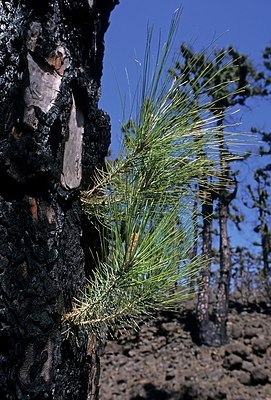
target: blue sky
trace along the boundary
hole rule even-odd
[[[126,72],[127,70],[132,88],[136,83],[136,72],[139,67],[138,61],[142,60],[145,46],[147,27],[148,23],[154,26],[154,36],[158,37],[160,28],[165,38],[174,11],[181,6],[183,10],[178,35],[176,39],[176,50],[181,42],[191,43],[196,50],[201,50],[207,47],[215,40],[218,47],[222,47],[232,44],[242,53],[250,55],[255,64],[259,66],[261,53],[264,47],[271,43],[271,27],[270,23],[271,7],[271,0],[262,0],[258,2],[254,0],[229,0],[225,1],[209,0],[158,0],[120,0],[120,4],[116,7],[111,16],[111,23],[105,38],[105,45],[106,49],[104,63],[104,70],[102,84],[102,94],[100,106],[111,115],[112,125],[112,148],[113,154],[117,154],[120,138],[119,130],[122,119],[122,109],[119,89],[123,98],[129,99],[129,91]],[[261,128],[268,127],[268,111],[264,104],[254,104],[254,108],[258,109],[257,123]],[[248,124],[253,124],[254,118],[249,110],[243,110],[246,115],[243,119],[246,131]]]
[[[249,55],[256,66],[261,66],[261,54],[264,47],[271,44],[271,0],[229,0],[225,1],[211,0],[153,0],[120,0],[120,4],[116,7],[111,16],[111,23],[105,38],[105,48],[104,69],[102,83],[102,94],[99,106],[110,115],[112,126],[112,140],[111,149],[114,157],[118,153],[121,140],[120,128],[123,116],[123,109],[121,103],[121,97],[126,99],[126,105],[129,112],[129,87],[127,77],[127,73],[133,89],[136,85],[139,63],[143,58],[146,40],[147,24],[154,25],[154,37],[158,37],[160,29],[162,33],[162,37],[166,38],[169,25],[174,12],[179,6],[183,8],[179,29],[175,45],[176,51],[181,42],[190,43],[196,51],[202,50],[215,41],[215,47],[225,47],[230,44],[242,53]],[[239,130],[247,133],[252,125],[264,130],[271,130],[271,122],[270,118],[271,102],[256,100],[251,103],[251,107],[242,109],[236,118],[242,122]],[[251,163],[247,163],[247,171],[244,176],[248,175],[252,169]],[[250,234],[250,229],[248,229],[248,241]]]

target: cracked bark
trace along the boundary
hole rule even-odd
[[[110,14],[118,0],[40,0],[2,1],[0,6],[0,177],[0,398],[14,400],[29,399],[33,400],[44,399],[98,399],[99,359],[99,345],[89,337],[84,329],[76,329],[68,336],[62,333],[66,328],[61,321],[63,314],[71,309],[72,299],[80,294],[86,278],[84,247],[97,242],[95,235],[88,240],[83,237],[82,226],[82,217],[79,199],[79,189],[88,186],[95,166],[102,166],[110,141],[109,117],[97,108],[104,48],[103,41]]]

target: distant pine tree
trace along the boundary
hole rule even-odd
[[[215,51],[213,55],[209,55],[205,52],[195,53],[183,43],[181,50],[183,58],[182,62],[177,62],[171,73],[175,78],[183,79],[180,89],[180,96],[186,96],[196,104],[201,104],[208,99],[205,111],[210,113],[213,117],[212,123],[216,124],[216,133],[219,144],[217,151],[217,161],[220,174],[218,180],[214,181],[207,177],[204,185],[199,187],[199,196],[202,206],[201,212],[203,221],[202,238],[202,252],[206,259],[205,267],[202,271],[201,282],[201,289],[198,296],[197,315],[199,331],[199,339],[202,344],[217,346],[227,342],[226,325],[228,310],[228,302],[231,268],[231,248],[228,233],[228,223],[230,216],[230,205],[237,192],[237,182],[231,170],[230,163],[234,156],[228,146],[226,139],[224,124],[233,107],[237,105],[243,105],[248,98],[258,93],[258,82],[262,79],[262,75],[257,73],[247,56],[241,55],[231,47],[226,50]],[[214,203],[217,199],[218,205],[220,270],[216,298],[216,304],[212,318],[210,320],[209,309],[210,279],[212,246],[212,230],[214,211]],[[209,147],[200,150],[208,157]],[[195,120],[199,120],[203,117],[199,113],[194,115]]]

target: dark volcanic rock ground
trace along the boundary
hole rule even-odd
[[[188,310],[177,313],[162,313],[157,320],[151,322],[147,325],[142,325],[139,332],[133,332],[114,341],[109,341],[105,349],[105,353],[101,361],[102,365],[100,397],[101,400],[215,400],[223,399],[232,400],[271,400],[271,318],[270,311],[265,303],[245,305],[232,301],[228,325],[230,340],[228,344],[221,348],[198,347],[192,340],[194,323],[193,319],[192,304]]]

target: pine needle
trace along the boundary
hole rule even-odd
[[[164,46],[160,45],[153,70],[151,67],[151,50],[152,30],[149,31],[141,80],[141,91],[138,97],[136,115],[123,126],[124,138],[124,149],[115,161],[107,161],[105,169],[96,171],[93,188],[82,193],[82,201],[85,212],[98,219],[101,241],[101,254],[93,256],[96,264],[92,275],[81,298],[74,301],[74,308],[63,318],[72,324],[83,325],[98,337],[103,337],[114,330],[127,326],[136,326],[138,319],[145,315],[151,315],[160,309],[171,309],[189,296],[189,280],[195,278],[203,265],[203,258],[197,257],[191,258],[194,237],[192,208],[195,183],[204,185],[209,177],[218,182],[219,173],[218,162],[219,136],[216,131],[215,120],[208,112],[212,104],[204,97],[199,104],[191,94],[185,92],[183,79],[165,73],[174,38],[179,21],[180,12],[176,12],[170,27],[168,38]],[[211,71],[200,71],[199,77]],[[214,91],[222,88],[214,86]]]

